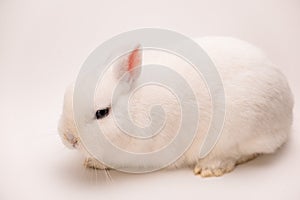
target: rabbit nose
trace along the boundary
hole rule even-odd
[[[71,133],[66,133],[65,135],[67,140],[70,141],[71,141],[75,138],[74,137]]]
[[[66,133],[65,135],[68,142],[72,144],[74,148],[76,147],[77,143],[78,142],[76,137],[72,134],[70,133]]]

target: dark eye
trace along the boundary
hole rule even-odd
[[[107,116],[109,113],[110,108],[108,106],[107,108],[98,110],[96,111],[96,115],[95,113],[97,119],[101,119]]]

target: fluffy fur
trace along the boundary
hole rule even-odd
[[[210,124],[212,109],[209,92],[204,81],[183,61],[175,56],[150,51],[143,56],[143,64],[155,63],[171,67],[185,78],[192,87],[197,98],[201,115],[197,135],[190,148],[174,163],[169,167],[176,167],[193,166],[195,174],[203,176],[219,176],[234,169],[236,165],[254,158],[260,154],[272,153],[285,143],[290,132],[292,121],[293,98],[286,79],[283,75],[268,59],[259,49],[243,41],[231,38],[221,37],[208,37],[195,40],[205,51],[214,63],[221,77],[225,91],[226,103],[226,118],[221,136],[211,152],[203,159],[199,159],[199,150]],[[166,114],[166,125],[159,136],[147,141],[138,141],[123,134],[114,123],[113,118],[111,114],[107,117],[99,121],[99,125],[111,141],[126,150],[134,152],[148,152],[162,147],[175,135],[180,123],[180,113],[179,104],[171,93],[160,87],[150,86],[138,89],[134,94],[129,104],[132,119],[134,123],[142,127],[151,122],[148,116],[151,106],[158,103],[164,107]],[[90,156],[81,145],[74,122],[73,116],[72,99],[73,88],[71,85],[66,91],[63,111],[59,125],[59,132],[63,142],[67,147],[79,149],[87,156],[86,166],[102,169],[106,167]],[[111,100],[113,89],[117,82],[118,77],[115,70],[126,70],[126,63],[133,63],[129,55],[109,69],[97,92],[95,108],[99,109],[106,107],[111,104]],[[124,88],[124,92],[112,106],[121,107],[127,104],[122,100],[131,93]],[[135,163],[125,162],[117,164],[136,167],[144,163]],[[99,151],[107,152],[99,146]],[[139,77],[132,77],[133,81]],[[128,85],[132,84],[129,79]],[[137,58],[141,60],[141,55]],[[122,111],[117,114],[122,115]]]

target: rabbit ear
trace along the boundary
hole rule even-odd
[[[125,80],[131,82],[137,79],[139,76],[141,72],[142,58],[142,51],[140,47],[140,45],[139,44],[136,48],[124,56],[120,58],[115,67],[114,72],[117,79],[121,78],[126,72],[126,77],[122,78],[122,80]]]

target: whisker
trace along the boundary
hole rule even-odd
[[[93,161],[93,168],[95,169],[93,169],[95,173],[96,182],[96,186],[98,182],[98,175],[97,177],[98,173],[96,168],[96,164],[94,160]]]
[[[110,169],[105,168],[104,170],[106,177],[107,177],[109,182],[113,182],[112,176],[110,175],[109,170]],[[106,180],[107,180],[107,179],[106,178]]]
[[[83,164],[81,167],[80,180],[82,180],[86,178],[86,173],[87,175],[86,170],[87,170],[85,166]]]

